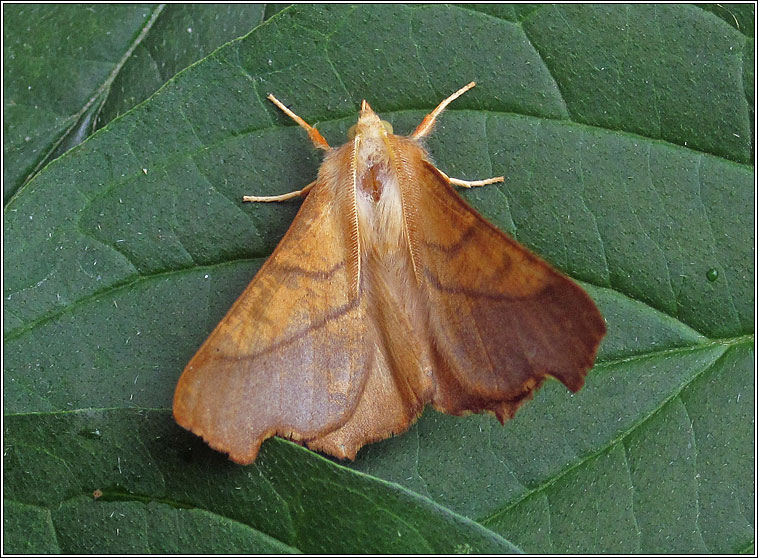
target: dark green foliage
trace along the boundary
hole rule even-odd
[[[63,143],[56,143],[153,14],[155,7],[97,6],[101,18],[89,18],[85,8],[6,5],[6,184],[15,193],[4,209],[5,552],[124,553],[162,552],[497,553],[520,549],[533,553],[736,553],[753,545],[754,279],[752,34],[727,14],[688,5],[591,6],[294,5],[260,24],[264,8],[206,49],[179,33],[201,17],[166,6],[103,100],[99,132],[40,169],[35,166]],[[503,428],[491,416],[449,417],[429,410],[407,434],[365,448],[347,468],[280,439],[268,441],[254,466],[238,467],[174,424],[170,412],[174,386],[185,364],[284,234],[299,204],[241,205],[242,194],[275,194],[301,188],[314,178],[320,159],[303,133],[264,99],[272,91],[338,146],[364,98],[401,133],[408,133],[439,100],[472,79],[480,84],[445,113],[428,145],[439,167],[455,177],[474,179],[504,174],[505,184],[462,192],[487,218],[584,285],[608,321],[609,332],[585,389],[573,396],[553,380]],[[102,60],[89,66],[55,39],[73,16]],[[84,75],[73,84],[51,83],[48,71],[62,65]],[[164,50],[181,53],[173,65],[156,61]],[[82,90],[53,99],[54,88]],[[33,23],[43,36],[22,34]],[[213,47],[253,30],[209,55]]]

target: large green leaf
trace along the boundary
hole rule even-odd
[[[506,540],[529,552],[740,552],[753,545],[754,368],[752,54],[754,41],[724,15],[688,5],[577,6],[319,6],[293,6],[169,80],[159,92],[50,164],[19,191],[5,209],[5,551],[120,552],[154,551],[497,552],[511,549]],[[363,448],[351,471],[285,441],[269,440],[255,465],[235,466],[172,423],[170,408],[174,385],[185,364],[287,229],[299,204],[241,205],[241,195],[288,192],[312,181],[320,161],[303,132],[264,100],[273,91],[338,146],[364,98],[401,133],[407,133],[439,100],[473,78],[480,84],[445,113],[428,147],[443,170],[463,179],[505,174],[506,184],[462,192],[492,222],[583,283],[608,321],[609,332],[585,389],[574,396],[552,381],[504,428],[489,416],[451,417],[428,411],[407,434]]]

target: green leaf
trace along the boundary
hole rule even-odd
[[[265,5],[199,5],[187,4],[155,5],[39,5],[17,4],[4,6],[5,135],[4,195],[6,199],[50,161],[85,139],[94,131],[147,98],[176,73],[228,41],[246,33],[263,20]]]
[[[720,15],[691,5],[561,6],[295,5],[170,79],[155,95],[45,167],[5,207],[5,550],[79,552],[439,552],[743,552],[754,544],[754,423],[754,207],[752,56],[754,39]],[[574,396],[552,381],[503,428],[489,416],[451,417],[429,410],[408,433],[364,448],[349,469],[285,441],[268,440],[254,466],[237,467],[173,424],[169,410],[176,380],[189,359],[283,236],[299,204],[240,204],[241,195],[285,193],[311,182],[321,161],[303,132],[264,99],[271,91],[321,130],[332,146],[341,144],[363,97],[401,133],[408,133],[438,101],[472,79],[479,85],[449,107],[427,145],[441,169],[462,179],[506,175],[506,184],[461,192],[485,217],[586,286],[610,327],[586,387]]]

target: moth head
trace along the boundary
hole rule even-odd
[[[392,134],[393,130],[392,125],[388,122],[380,119],[376,113],[371,108],[367,101],[363,100],[361,105],[361,109],[358,121],[356,124],[350,127],[347,133],[349,140],[353,140],[356,136],[372,137],[384,137],[388,134]]]

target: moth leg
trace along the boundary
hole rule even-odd
[[[435,169],[448,181],[449,184],[469,188],[482,186],[505,181],[503,176],[494,177],[482,180],[472,181],[468,181],[450,177],[445,173],[439,169]]]
[[[307,131],[310,138],[315,147],[319,149],[327,150],[331,149],[328,143],[318,131],[307,123],[300,117],[293,112],[280,101],[272,94],[270,94],[266,97],[277,106],[281,110]]]
[[[316,181],[313,181],[302,189],[284,194],[273,196],[243,196],[243,202],[279,202],[288,200],[294,198],[304,196],[309,192],[311,188],[315,185]]]
[[[425,116],[425,117],[410,137],[414,139],[418,139],[426,136],[432,131],[436,119],[445,109],[450,103],[475,86],[477,84],[472,81],[442,101],[432,112]]]

